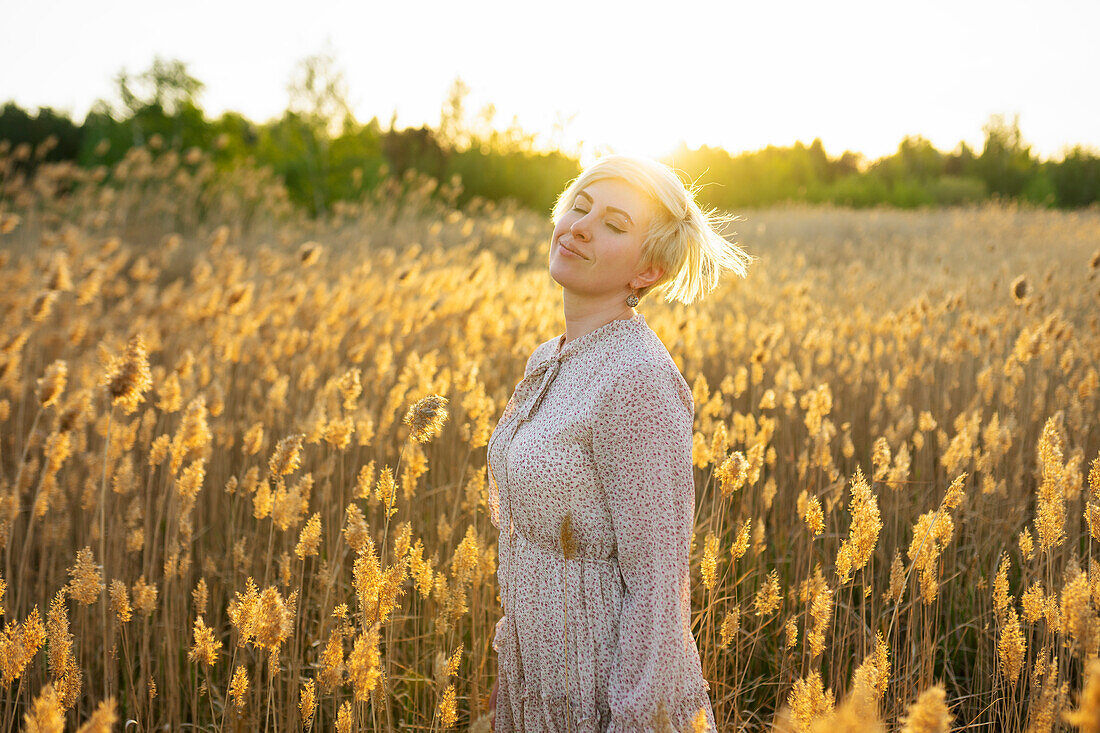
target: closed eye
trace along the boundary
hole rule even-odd
[[[617,233],[624,233],[625,230],[620,229],[609,223],[606,225],[613,231]],[[581,212],[582,214],[587,213],[582,209],[574,205],[571,210]]]

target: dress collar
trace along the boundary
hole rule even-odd
[[[545,349],[546,353],[533,364],[531,369],[532,373],[543,371],[553,362],[564,362],[577,353],[624,329],[646,324],[644,316],[639,312],[635,312],[630,318],[622,319],[614,319],[581,336],[574,339],[563,345],[565,334],[561,334],[555,339],[549,342],[549,346]]]

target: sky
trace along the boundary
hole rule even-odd
[[[1080,143],[1100,151],[1100,95],[1095,94],[1100,56],[1094,33],[1100,26],[1100,2],[1073,0],[1022,1],[926,0],[920,3],[883,0],[609,2],[541,3],[494,0],[349,1],[345,0],[169,3],[144,1],[0,0],[0,103],[11,99],[28,110],[47,105],[81,120],[97,98],[117,99],[113,77],[122,69],[135,75],[149,68],[155,55],[186,62],[189,73],[207,85],[197,100],[211,118],[232,109],[259,123],[280,115],[288,103],[287,85],[302,58],[328,51],[345,75],[355,116],[362,123],[376,116],[386,126],[395,112],[397,127],[438,125],[442,104],[457,77],[470,89],[465,105],[470,115],[492,102],[498,128],[514,121],[546,142],[556,121],[564,124],[563,143],[583,146],[584,157],[601,150],[663,156],[679,144],[721,146],[732,152],[820,140],[831,157],[850,149],[872,159],[893,153],[905,135],[921,135],[945,153],[963,141],[980,151],[989,115],[1017,116],[1022,137],[1041,158],[1059,157],[1066,146]]]

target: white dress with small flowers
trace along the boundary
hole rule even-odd
[[[715,731],[714,716],[690,623],[689,543],[693,525],[695,493],[691,456],[694,407],[691,391],[665,347],[640,313],[614,320],[562,346],[564,334],[537,346],[488,443],[488,477],[492,522],[498,529],[498,579],[504,615],[496,625],[493,647],[499,657],[495,731],[614,732],[654,730],[660,702],[674,731],[689,730],[698,710],[704,710],[708,730]],[[561,523],[571,512],[576,556],[566,561],[560,539]]]

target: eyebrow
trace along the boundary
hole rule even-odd
[[[617,207],[608,206],[606,207],[608,211],[620,213],[625,217],[630,224],[634,224],[633,220],[627,212]],[[577,192],[577,196],[584,196],[590,203],[594,203],[593,198],[583,190]]]

